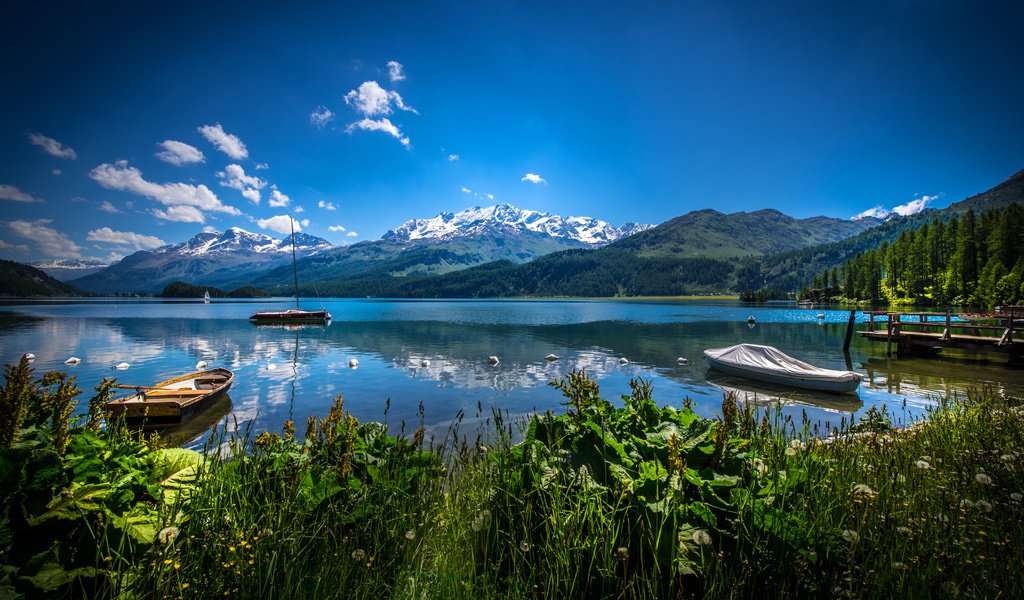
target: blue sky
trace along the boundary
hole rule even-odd
[[[938,1],[872,2],[508,2],[246,3],[52,2],[6,2],[0,10],[0,257],[20,261],[72,256],[113,258],[156,245],[183,241],[207,227],[222,231],[232,225],[277,236],[291,213],[307,232],[339,244],[374,239],[408,219],[502,202],[558,214],[595,216],[618,225],[628,221],[658,223],[701,207],[730,212],[774,208],[799,218],[821,214],[846,218],[876,207],[944,206],[995,185],[1024,166],[1024,12],[1019,3]]]

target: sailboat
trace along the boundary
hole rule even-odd
[[[207,289],[204,293],[203,299],[204,303],[209,303],[211,302],[211,298]]]
[[[293,261],[293,270],[295,294],[295,308],[282,311],[265,311],[257,312],[248,319],[252,322],[257,323],[325,323],[330,321],[332,317],[325,309],[314,311],[302,310],[299,305],[299,296],[294,233],[294,220],[290,218]]]

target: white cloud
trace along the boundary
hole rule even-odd
[[[346,235],[348,237],[357,237],[359,234],[357,232],[353,231],[349,231]]]
[[[255,170],[264,170],[269,169],[269,165],[266,163],[257,163],[253,166]]]
[[[58,176],[62,174],[62,170],[60,169],[55,169],[57,168],[53,169],[52,169],[51,173],[55,176]]]
[[[153,155],[163,161],[178,166],[205,162],[205,157],[201,151],[193,146],[179,141],[171,140],[166,140],[158,144],[164,150]]]
[[[321,128],[334,119],[335,114],[325,106],[319,106],[310,114],[310,123],[319,128]]]
[[[18,252],[27,254],[29,250],[28,246],[24,244],[10,244],[0,238],[0,249],[13,250]]]
[[[304,219],[300,221],[296,221],[299,223],[304,227],[309,227],[310,223],[310,219]]]
[[[294,221],[289,215],[279,215],[266,219],[261,219],[257,221],[259,227],[273,231],[280,234],[287,234],[291,232],[290,223],[294,223],[296,231],[301,231],[301,227],[302,223]],[[304,222],[308,227],[308,220]]]
[[[104,260],[109,264],[112,264],[121,260],[127,255],[115,251],[111,251]]]
[[[198,131],[211,143],[218,149],[226,154],[233,159],[238,160],[245,159],[248,155],[248,151],[244,143],[236,136],[225,132],[219,122],[212,125],[205,125],[198,128]]]
[[[926,195],[913,200],[905,204],[894,207],[893,212],[902,216],[906,216],[916,214],[924,210],[927,206],[927,204],[939,198],[939,195],[931,196]]]
[[[150,236],[129,232],[115,231],[108,227],[104,227],[88,232],[86,240],[121,245],[128,245],[132,246],[137,250],[143,250],[156,248],[166,245],[166,242],[154,236]]]
[[[296,205],[293,209],[294,214],[295,213],[301,213],[305,211],[305,210],[302,206]]]
[[[335,211],[336,207],[333,203],[329,202],[325,202],[323,199],[318,202],[318,207],[330,211]]]
[[[100,204],[99,209],[101,211],[113,214],[121,213],[122,211],[116,207],[109,201],[104,201]]]
[[[392,82],[401,81],[406,79],[404,72],[403,65],[396,61],[389,61],[387,65],[389,73],[389,77]]]
[[[332,232],[343,232],[347,231],[345,227],[340,225],[332,225],[328,227],[328,230]]]
[[[168,218],[161,215],[175,215],[179,218],[166,219],[184,222],[204,222],[201,214],[197,209],[220,212],[233,215],[241,215],[240,211],[233,207],[223,204],[211,190],[202,184],[195,186],[183,183],[172,183],[160,184],[147,181],[143,178],[140,170],[128,165],[127,161],[122,160],[114,164],[101,164],[92,170],[89,176],[104,188],[122,191],[128,191],[154,200],[164,205],[179,210],[155,211],[154,214],[163,218]],[[187,215],[189,220],[182,220]],[[193,209],[188,211],[183,208]]]
[[[471,193],[473,192],[469,189],[465,187],[462,187],[461,190],[464,193]]]
[[[542,183],[546,185],[547,181],[539,175],[532,173],[526,173],[521,179],[521,181],[526,181],[534,184],[538,184]]]
[[[484,195],[490,200],[494,200],[495,196],[493,194],[487,193]]]
[[[276,186],[272,186],[271,196],[268,202],[270,207],[283,207],[288,205],[290,201],[289,197],[278,190]]]
[[[406,105],[398,92],[384,89],[375,81],[366,81],[361,84],[357,90],[352,90],[343,97],[346,103],[354,107],[356,111],[366,117],[382,116],[392,114],[395,108],[416,114],[420,114],[413,108]]]
[[[880,205],[877,205],[858,214],[852,217],[852,220],[857,220],[869,217],[883,219],[892,213]]]
[[[202,232],[205,233],[220,233],[214,227],[207,225],[202,228]]]
[[[225,167],[224,171],[218,171],[215,176],[224,180],[219,184],[222,186],[232,188],[240,191],[244,197],[257,204],[260,202],[260,193],[258,190],[266,186],[267,182],[257,177],[246,175],[242,166],[235,164],[230,164]]]
[[[448,161],[452,162],[459,161],[461,157],[457,154],[449,154],[448,159]]]
[[[63,233],[46,226],[53,221],[49,219],[40,219],[32,221],[22,220],[10,221],[5,224],[12,233],[20,237],[34,241],[43,253],[50,257],[71,258],[80,258],[80,247],[71,240]]]
[[[409,138],[403,135],[399,129],[386,118],[375,120],[366,118],[348,126],[346,131],[350,133],[355,129],[359,129],[373,131],[381,131],[388,134],[397,139],[405,146],[409,148],[410,142]]]
[[[0,199],[26,203],[40,203],[44,201],[20,190],[16,186],[5,184],[0,184]]]
[[[54,139],[38,133],[31,133],[27,135],[31,143],[40,147],[49,154],[55,157],[76,160],[77,156],[76,152],[71,148],[66,146]]]
[[[204,215],[199,210],[192,206],[182,205],[171,206],[165,211],[158,209],[152,209],[152,214],[161,219],[174,222],[195,223],[205,223]]]

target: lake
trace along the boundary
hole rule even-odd
[[[628,380],[640,376],[653,380],[655,402],[679,407],[688,396],[702,416],[718,415],[724,389],[735,389],[758,403],[782,398],[797,421],[803,411],[822,424],[858,417],[877,404],[896,408],[902,422],[919,416],[938,399],[986,385],[1005,395],[1024,396],[1024,371],[1006,367],[1004,356],[921,359],[886,358],[884,346],[854,337],[849,366],[868,377],[855,395],[816,394],[760,385],[708,371],[702,350],[745,342],[772,345],[793,356],[825,368],[848,369],[842,346],[849,311],[799,308],[791,303],[751,306],[729,301],[551,300],[419,300],[333,299],[322,302],[335,318],[329,326],[256,326],[246,320],[256,310],[288,308],[288,300],[216,300],[211,303],[149,299],[88,299],[0,302],[0,361],[12,365],[26,352],[34,353],[36,374],[58,369],[77,376],[83,406],[102,377],[116,377],[121,384],[146,385],[194,370],[197,360],[235,371],[236,378],[228,399],[198,417],[180,434],[187,447],[201,447],[208,427],[227,416],[257,431],[279,431],[286,420],[293,419],[301,436],[308,415],[325,416],[334,395],[344,394],[346,408],[361,420],[385,421],[394,429],[413,429],[422,421],[431,432],[442,434],[461,409],[467,417],[463,432],[496,408],[514,417],[547,410],[563,411],[561,393],[547,384],[575,369],[586,369],[600,384],[603,396],[612,401],[629,392]],[[77,366],[63,364],[70,355],[83,359]],[[128,370],[112,370],[120,362],[131,363]],[[487,362],[491,355],[500,357],[497,366]],[[319,306],[321,301],[309,300],[303,307]],[[756,325],[747,324],[747,315],[755,315]],[[561,358],[547,362],[549,353]]]

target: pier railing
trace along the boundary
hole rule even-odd
[[[996,320],[996,324],[984,324],[947,312],[865,311],[869,317],[868,328],[862,335],[874,340],[887,342],[887,351],[894,342],[899,346],[905,346],[907,342],[922,343],[934,343],[951,346],[964,345],[992,345],[998,348],[1011,347],[1024,341],[1024,306],[1004,306],[995,314],[984,318]]]

